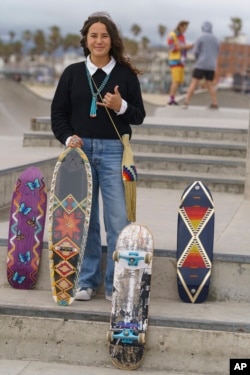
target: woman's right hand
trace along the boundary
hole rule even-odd
[[[70,139],[68,143],[67,147],[76,148],[81,148],[83,146],[83,142],[81,138],[76,135],[73,135]]]

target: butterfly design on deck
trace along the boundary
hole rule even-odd
[[[36,189],[39,189],[41,187],[40,182],[38,178],[37,178],[32,182],[33,181],[28,181],[26,184],[29,188],[32,192],[33,191]]]
[[[26,207],[25,203],[23,201],[20,205],[19,210],[19,212],[26,216],[27,215],[32,211],[32,208],[30,207]]]
[[[17,273],[16,271],[13,276],[13,281],[16,281],[18,284],[22,284],[26,278],[25,276],[19,275],[18,271]]]
[[[30,251],[25,252],[27,253],[20,253],[19,255],[19,259],[21,263],[25,264],[29,263],[31,259],[31,255]]]

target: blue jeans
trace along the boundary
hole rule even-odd
[[[84,257],[79,279],[78,287],[88,287],[96,290],[100,285],[102,280],[101,265],[102,252],[100,226],[99,209],[99,188],[101,192],[103,203],[104,223],[107,240],[107,264],[104,282],[106,294],[112,294],[114,267],[112,256],[115,249],[118,236],[123,228],[130,223],[127,220],[124,188],[121,169],[123,150],[123,146],[120,140],[100,139],[92,139],[84,138],[83,150],[87,156],[91,166],[93,182],[93,189],[91,215],[88,235]]]

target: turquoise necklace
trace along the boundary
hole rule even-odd
[[[92,98],[90,110],[90,117],[96,117],[97,105],[97,97],[103,89],[107,83],[110,76],[110,74],[107,74],[105,78],[95,93],[94,90],[92,82],[92,78],[86,64],[85,64],[87,75],[88,81],[92,96]]]

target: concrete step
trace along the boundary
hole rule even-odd
[[[23,134],[23,147],[56,147],[60,146],[63,147],[63,146],[54,136],[51,131],[39,131],[35,132],[27,132]]]
[[[241,255],[217,254],[215,252],[214,257],[212,272],[209,295],[208,301],[215,302],[225,302],[246,303],[250,301],[250,292],[249,288],[250,282],[250,256]],[[172,250],[168,250],[156,249],[154,253],[153,270],[151,294],[154,299],[163,299],[175,301],[179,301],[177,288],[176,265],[176,252]],[[45,242],[42,254],[38,278],[36,285],[37,290],[47,291],[50,290],[50,282],[47,244]],[[4,245],[0,241],[0,271],[0,288],[5,288],[9,286],[6,275],[7,240]],[[106,247],[103,245],[103,259],[102,263],[104,271],[106,262]],[[103,285],[99,292],[104,294]]]
[[[31,130],[34,131],[50,131],[51,133],[51,122],[50,117],[46,117],[44,116],[42,117],[37,117],[31,118],[30,127]]]
[[[195,139],[195,138],[208,140],[223,140],[243,142],[246,143],[247,133],[247,129],[244,123],[239,123],[236,129],[235,126],[235,121],[233,122],[234,126],[230,127],[229,124],[231,120],[227,121],[227,127],[219,125],[216,121],[216,124],[211,123],[210,119],[207,123],[206,119],[200,119],[198,122],[197,119],[191,119],[190,124],[188,124],[188,119],[185,119],[185,121],[176,120],[172,119],[162,119],[151,117],[153,118],[146,118],[146,119],[142,126],[132,126],[134,136],[135,135],[145,135],[154,136],[161,135],[164,137],[173,137],[190,138]]]
[[[216,126],[209,120],[202,118],[197,123],[197,119],[192,119],[188,125],[188,118],[183,121],[170,118],[169,120],[152,117],[146,117],[145,121],[142,126],[132,126],[133,134],[136,135],[141,135],[169,137],[179,137],[196,139],[225,140],[236,141],[246,143],[246,140],[248,131],[243,121],[239,120],[237,127],[230,127],[230,118],[227,122],[227,127],[216,124]],[[50,117],[37,117],[31,119],[31,131],[46,131],[51,132],[51,122]],[[235,126],[235,120],[231,123]]]
[[[231,124],[230,120],[217,126],[205,124],[201,126],[192,119],[193,125],[186,124],[179,119],[180,124],[166,124],[162,118],[148,118],[143,127],[134,126],[131,143],[139,176],[138,186],[147,187],[182,189],[191,181],[195,179],[201,179],[210,184],[210,187],[216,191],[243,193],[244,189],[246,171],[247,137],[247,128],[240,123],[239,128],[235,128],[235,123]],[[35,131],[23,134],[23,147],[56,147],[60,145],[50,130],[50,118],[39,117],[31,120],[31,126]],[[155,121],[151,124],[150,120]]]
[[[89,366],[110,366],[106,337],[106,333],[109,327],[110,311],[110,302],[104,300],[103,296],[99,295],[89,302],[82,302],[76,301],[69,307],[58,306],[52,301],[51,292],[33,290],[27,291],[2,288],[1,296],[0,315],[1,338],[0,345],[1,358],[11,359],[15,356],[24,360],[55,362],[61,361],[69,364]],[[248,358],[250,341],[249,303],[212,303],[208,302],[198,305],[193,305],[165,300],[155,300],[151,297],[148,335],[147,336],[145,357],[140,370],[145,371],[183,372],[187,374],[212,375],[224,375],[228,373],[230,358]]]
[[[170,153],[190,155],[207,155],[235,157],[240,157],[245,158],[246,156],[247,147],[246,143],[234,141],[218,141],[197,139],[154,136],[149,137],[145,136],[140,136],[134,135],[131,141],[131,144],[134,152],[145,152],[152,153],[150,152],[163,153]]]
[[[137,168],[141,170],[153,170],[176,171],[186,171],[204,173],[232,175],[245,176],[246,164],[244,159],[237,157],[225,157],[209,155],[210,156],[202,155],[191,155],[167,153],[158,153],[134,152],[134,157]]]
[[[149,170],[142,169],[138,168],[138,186],[143,187],[151,188],[174,189],[183,189],[194,180],[201,180],[207,184],[213,192],[220,192],[240,194],[244,193],[245,178],[241,176],[226,174],[217,174],[205,173],[189,171],[181,171]]]
[[[247,146],[246,143],[234,141],[212,141],[208,140],[206,141],[199,139],[186,139],[170,137],[155,136],[151,137],[134,135],[131,144],[134,152],[161,153],[170,153],[190,155],[206,155],[210,156],[239,157],[245,159],[247,150]],[[58,147],[60,144],[55,138],[53,134],[48,132],[34,132],[30,133],[24,133],[23,138],[23,147]]]

